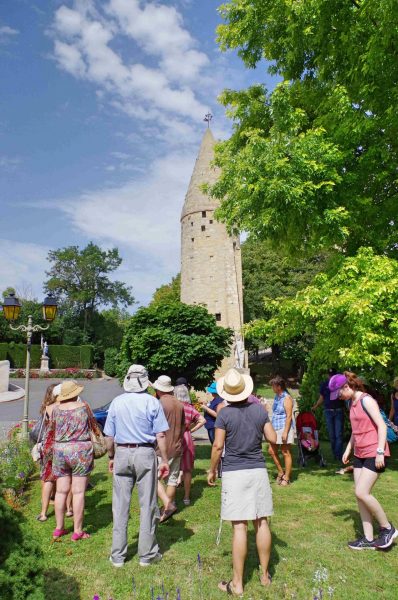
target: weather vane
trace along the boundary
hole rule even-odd
[[[204,120],[206,123],[207,121],[207,127],[209,128],[211,120],[213,119],[213,115],[209,112],[205,115]]]

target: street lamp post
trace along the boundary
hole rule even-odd
[[[32,316],[29,314],[27,325],[13,326],[10,322],[10,328],[15,331],[21,331],[26,333],[26,361],[25,384],[25,391],[23,415],[22,426],[22,438],[28,438],[29,404],[29,390],[30,358],[32,334],[36,332],[48,330],[49,326],[34,325]],[[14,321],[20,316],[21,304],[12,292],[4,299],[3,310],[5,318],[9,321]],[[43,318],[50,322],[54,320],[57,310],[57,303],[50,293],[45,299],[43,303]]]

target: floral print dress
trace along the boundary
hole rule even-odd
[[[52,419],[54,434],[54,446],[52,472],[55,477],[72,476],[87,476],[93,468],[93,449],[90,434],[90,424],[91,410],[85,402],[79,406],[70,410],[64,410],[57,406],[53,409]]]

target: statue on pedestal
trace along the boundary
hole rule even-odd
[[[235,334],[234,356],[235,360],[235,368],[244,368],[245,366],[245,351],[244,342],[240,334]]]
[[[49,349],[48,344],[44,339],[43,334],[41,337],[41,342],[42,354],[41,359],[40,372],[48,372],[49,370]]]

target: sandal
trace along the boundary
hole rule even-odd
[[[232,587],[232,580],[228,581],[230,582],[222,581],[218,584],[218,589],[223,592],[225,592],[229,595],[241,597],[243,597],[243,593],[239,594],[235,592],[234,591]]]
[[[71,537],[71,541],[75,542],[83,539],[87,539],[91,537],[90,536],[87,532],[83,531],[79,533],[74,532]]]
[[[267,587],[272,584],[272,579],[271,575],[267,572],[266,576],[267,578],[267,583],[263,583],[263,581],[262,581],[264,576],[260,576],[260,583],[263,587]]]
[[[73,517],[73,512],[71,509],[70,511],[66,511],[65,516],[69,518]]]
[[[285,487],[291,485],[291,481],[288,479],[286,479],[284,475],[283,475],[279,483],[280,486]]]
[[[276,478],[276,481],[279,486],[281,482],[284,477],[285,473],[283,472],[282,474],[278,474]]]
[[[68,531],[64,529],[60,529],[56,528],[53,532],[52,537],[53,535],[53,539],[57,539],[63,536],[68,534]]]
[[[174,507],[176,508],[165,510],[163,512],[160,518],[159,523],[163,523],[167,521],[173,514],[177,512],[177,507]]]
[[[44,517],[40,514],[36,516],[36,520],[40,522],[44,522],[48,520],[48,517],[45,515]]]

